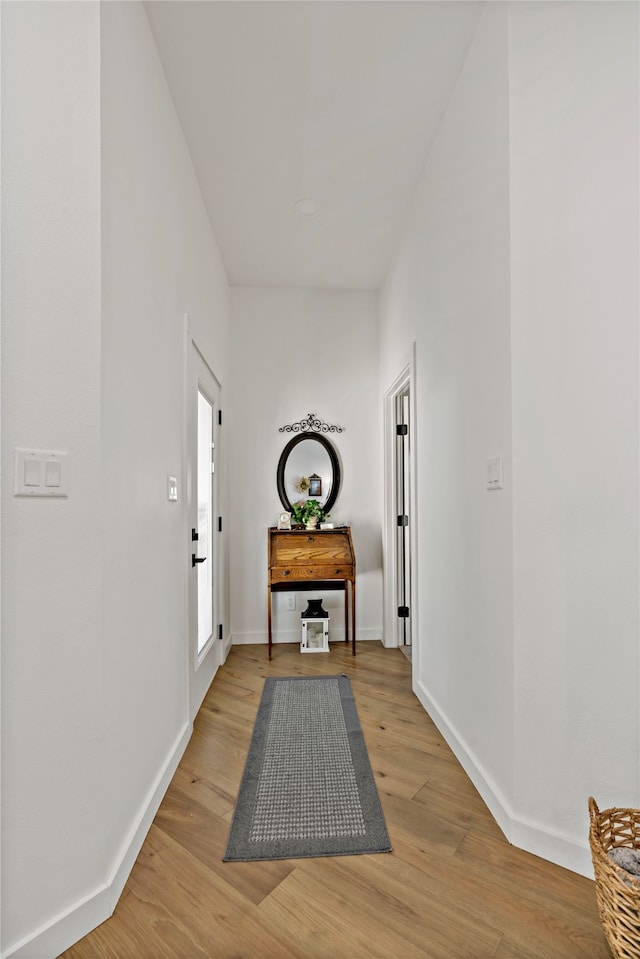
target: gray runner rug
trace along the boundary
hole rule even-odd
[[[331,856],[390,852],[391,846],[348,678],[343,675],[318,677],[266,678],[234,814],[224,861],[243,861]]]

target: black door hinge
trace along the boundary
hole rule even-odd
[[[222,426],[222,412],[219,408],[218,413],[218,425],[221,426]]]
[[[409,526],[409,520],[408,515],[404,515],[399,515],[397,518],[397,525],[400,527]]]
[[[408,618],[409,616],[409,607],[407,606],[399,606],[398,609],[398,616],[401,618]]]
[[[218,639],[222,640],[223,636],[223,625],[219,623],[218,628]]]
[[[221,532],[222,530],[222,518],[220,515],[218,518],[218,532]]]
[[[408,424],[396,424],[396,435],[403,436],[408,434]]]

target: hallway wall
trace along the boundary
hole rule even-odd
[[[594,794],[601,808],[640,805],[640,713],[638,690],[640,664],[639,401],[640,128],[639,5],[626,3],[544,4],[515,4],[509,15],[511,180],[513,445],[514,449],[514,628],[515,753],[514,840],[545,856],[561,847],[566,863],[580,869],[586,861],[587,797]]]
[[[376,295],[368,292],[251,288],[232,288],[231,349],[232,363],[229,435],[230,472],[234,478],[231,499],[231,621],[234,642],[266,642],[267,527],[275,524],[281,507],[276,486],[277,461],[291,435],[280,433],[278,427],[298,421],[312,411],[326,422],[342,426],[345,432],[329,436],[338,452],[342,471],[341,491],[331,517],[333,521],[351,524],[357,563],[357,634],[360,639],[382,638],[381,508],[382,488],[381,451],[381,406],[377,393],[377,328]],[[301,602],[308,593],[299,593],[296,612],[285,610],[285,594],[274,594],[274,639],[299,643]],[[326,592],[324,606],[329,611],[331,639],[342,637],[344,625],[344,593]]]
[[[494,814],[506,829],[501,807],[503,795],[510,795],[513,757],[512,547],[509,288],[508,125],[508,85],[505,5],[489,4],[485,11],[427,161],[395,265],[380,298],[380,389],[384,393],[400,371],[410,344],[416,342],[414,449],[417,457],[418,636],[414,635],[414,688],[428,711],[457,745],[459,756],[473,772]],[[505,489],[486,490],[486,459],[498,453],[504,458]]]
[[[640,805],[638,679],[639,665],[638,382],[638,5],[599,3],[585,4],[489,4],[428,159],[407,230],[381,300],[381,390],[391,383],[412,340],[416,342],[420,629],[416,692],[443,730],[508,837],[519,846],[590,876],[586,799],[591,792],[602,805]],[[503,455],[505,490],[485,490],[487,458]]]
[[[187,577],[191,575],[184,423],[184,322],[187,315],[190,332],[221,384],[223,399],[228,382],[228,291],[224,271],[142,4],[104,4],[102,8],[102,258],[103,320],[102,324],[103,568],[105,707],[109,720],[109,746],[112,763],[120,772],[110,788],[111,828],[105,840],[115,850],[140,814],[141,801],[175,752],[179,738],[189,731],[185,668],[187,656]],[[178,476],[178,503],[167,501],[168,474]],[[223,475],[221,507],[226,505]],[[140,708],[141,689],[144,693],[144,710]]]
[[[225,276],[141,3],[11,3],[2,5],[3,209],[2,318],[3,349],[2,820],[3,835],[2,956],[16,958],[53,957],[111,913],[190,731],[186,672],[188,555],[183,438],[183,363],[184,317],[225,390],[228,383],[228,291]],[[13,446],[69,450],[72,475],[69,499],[50,501],[13,497]],[[167,474],[178,475],[179,503],[167,500]]]
[[[108,814],[106,791],[100,540],[100,498],[102,459],[100,437],[100,50],[99,9],[97,4],[14,4],[1,4],[2,30],[2,789],[2,956],[74,905],[105,878],[111,854],[100,833]],[[60,499],[14,497],[14,447],[69,451],[70,496]]]

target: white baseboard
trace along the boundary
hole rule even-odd
[[[572,837],[553,830],[543,828],[538,824],[520,819],[514,819],[512,830],[512,842],[515,846],[585,877],[594,880],[594,874],[590,848],[587,841],[581,842]]]
[[[249,631],[243,632],[235,632],[230,634],[231,645],[266,645],[268,642],[267,632],[262,630],[253,632]],[[278,639],[275,635],[272,642],[284,642],[282,638]],[[294,642],[295,638],[289,638],[286,642]],[[282,631],[279,631],[279,636],[282,637]],[[292,636],[294,631],[290,631]]]
[[[229,652],[233,644],[233,641],[231,633],[229,633],[223,638],[222,659],[222,663],[226,662]]]
[[[232,634],[231,641],[233,645],[268,645],[268,635],[266,631],[247,632],[236,632]],[[286,644],[301,643],[301,629],[279,629],[277,633],[273,634],[273,644]],[[356,641],[377,641],[382,642],[380,627],[367,627],[356,629]],[[332,633],[330,629],[329,643],[333,644],[344,641],[344,629],[339,629]]]
[[[512,808],[498,786],[482,767],[469,747],[423,684],[418,680],[414,680],[414,692],[442,735],[478,791],[498,825],[509,842],[516,847],[593,880],[593,870],[588,843],[549,829],[520,817]]]
[[[55,917],[26,938],[11,946],[2,954],[2,959],[54,959],[112,915],[119,898],[157,811],[191,736],[192,724],[185,724],[170,750],[161,769],[140,808],[137,816],[115,859],[110,878],[103,884],[78,901],[69,909]]]

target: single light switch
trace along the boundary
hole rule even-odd
[[[24,458],[24,469],[23,473],[24,479],[24,485],[27,487],[40,487],[40,461],[29,456]]]
[[[61,464],[59,461],[49,460],[46,462],[45,473],[45,487],[61,487]]]
[[[177,477],[168,474],[167,479],[167,495],[169,501],[174,502],[178,500],[178,492]]]

